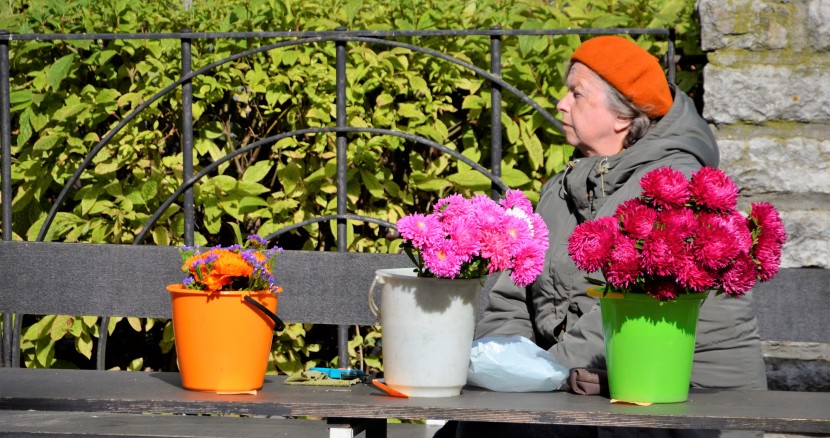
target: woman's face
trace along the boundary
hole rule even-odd
[[[567,79],[568,93],[557,103],[557,109],[563,116],[563,126],[567,141],[582,152],[586,156],[604,156],[613,155],[621,151],[623,147],[623,142],[627,133],[630,121],[621,118],[609,108],[606,92],[608,86],[603,79],[582,63],[574,63],[569,72]]]

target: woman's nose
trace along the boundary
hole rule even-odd
[[[570,92],[569,92],[557,103],[556,108],[559,112],[567,112],[569,107],[569,105],[568,100],[570,96]]]

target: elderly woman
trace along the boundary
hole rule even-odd
[[[601,36],[586,41],[573,54],[567,77],[567,93],[556,106],[562,117],[565,137],[576,149],[567,167],[544,185],[537,208],[551,230],[545,270],[533,284],[525,288],[516,287],[507,275],[502,275],[489,296],[489,305],[476,330],[476,337],[523,335],[547,350],[560,363],[568,367],[605,368],[605,354],[599,307],[596,299],[586,296],[586,273],[576,268],[568,253],[568,239],[577,224],[600,217],[611,216],[619,204],[641,194],[640,180],[648,171],[667,165],[688,175],[703,166],[718,167],[719,149],[708,125],[698,114],[690,98],[667,82],[657,59],[631,41],[617,36]],[[692,386],[710,388],[766,389],[765,373],[751,293],[740,299],[709,297],[701,308],[692,376]],[[679,431],[602,428],[523,427],[521,431],[505,425],[505,433],[514,436],[642,436],[720,436],[720,431]],[[477,424],[462,424],[457,431],[464,436],[477,436]],[[493,436],[499,425],[487,425],[480,429],[486,436]]]

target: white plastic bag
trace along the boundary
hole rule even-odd
[[[569,369],[555,361],[551,355],[528,339],[521,336],[509,337],[486,337],[473,342],[468,370],[467,383],[495,391],[508,392],[537,392],[558,390],[567,377]]]

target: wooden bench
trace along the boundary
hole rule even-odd
[[[0,249],[0,312],[5,315],[16,314],[19,322],[23,315],[74,315],[170,318],[171,314],[169,295],[163,287],[182,281],[181,260],[177,247],[27,242],[1,241]],[[378,323],[366,304],[375,269],[404,267],[412,264],[405,255],[323,252],[286,251],[278,257],[275,268],[280,284],[286,291],[280,295],[278,313],[285,322],[299,322],[336,325],[370,325]],[[144,423],[151,429],[155,422],[151,419],[124,415],[117,417],[74,417],[82,431],[89,434],[92,426],[97,424],[101,433],[110,435],[109,426],[112,421],[125,425],[126,430],[142,430]],[[319,431],[328,427],[345,427],[351,429],[352,425],[292,421],[286,426],[293,436],[319,436]],[[31,426],[46,431],[43,426],[59,419],[46,421],[35,414],[17,414],[0,422],[0,433],[16,424],[16,430],[22,428],[21,423],[31,420]],[[17,332],[3,339],[4,361],[14,367],[19,365],[20,327],[17,323]],[[156,430],[155,434],[177,433],[190,427],[196,432],[209,427],[201,417],[177,416],[174,421],[181,426],[173,429]],[[227,430],[228,436],[234,436],[235,426],[227,420],[211,420],[217,432]],[[257,422],[266,422],[264,428],[274,432],[274,420],[269,419],[246,422],[252,435],[259,427]],[[405,425],[395,429],[421,431],[413,426]],[[97,349],[105,352],[107,344],[101,343]],[[97,368],[106,369],[102,359]],[[10,414],[0,410],[0,416]],[[349,432],[361,431],[359,427]]]
[[[0,313],[33,315],[56,314],[170,318],[170,302],[164,286],[181,280],[180,261],[177,248],[171,247],[1,241],[0,249]],[[370,325],[378,323],[367,306],[367,294],[376,269],[411,266],[405,255],[323,252],[285,251],[277,260],[276,273],[285,291],[280,297],[278,314],[287,322],[346,325]],[[830,322],[823,311],[830,286],[830,269],[783,269],[775,279],[756,288],[755,295],[762,338],[767,341],[789,341],[830,343]],[[68,424],[74,424],[85,433],[112,435],[111,424],[119,424],[125,435],[171,422],[179,426],[156,428],[155,433],[177,436],[184,430],[200,431],[212,427],[217,436],[233,436],[240,423],[228,418],[207,420],[199,416],[169,416],[157,421],[152,417],[130,414],[111,414],[105,415],[5,411],[0,408],[0,432],[20,432],[28,423],[31,428],[47,433],[49,424],[66,420],[65,433],[75,429]],[[278,420],[271,418],[247,418],[244,426],[247,434],[256,437],[259,429],[273,434],[278,430],[290,431],[293,436],[317,436],[327,429],[350,436],[361,431],[362,424],[331,419],[328,424],[322,421]],[[419,436],[434,431],[435,427],[404,425],[394,429],[393,436]],[[19,332],[3,342],[6,359],[19,361],[13,350],[18,348]],[[482,307],[486,297],[482,293]]]

